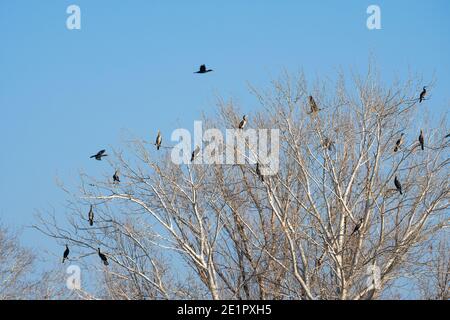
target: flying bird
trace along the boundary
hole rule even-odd
[[[107,266],[109,265],[107,258],[105,254],[101,253],[100,248],[98,248],[98,254],[104,265]]]
[[[93,207],[91,204],[90,209],[88,215],[88,219],[90,226],[93,226],[94,220],[94,216]]]
[[[259,164],[257,161],[256,166],[256,173],[262,182],[264,182],[264,176],[262,174],[260,170]]]
[[[422,92],[420,93],[419,102],[420,103],[424,100],[427,93],[426,86],[424,86]]]
[[[418,139],[421,147],[421,150],[424,150],[424,141],[423,132],[424,131],[420,130],[420,134]]]
[[[401,134],[400,138],[396,141],[396,144],[394,148],[394,152],[397,152],[401,145],[403,144],[404,140],[403,138],[404,134],[405,133],[401,133]]]
[[[206,68],[205,64],[202,64],[199,69],[199,71],[193,73],[196,73],[201,74],[213,71],[212,69],[206,69]]]
[[[319,109],[313,97],[311,96],[308,97],[309,101],[310,110],[309,114],[312,114],[316,113],[322,109]]]
[[[360,219],[356,225],[355,226],[351,235],[355,234],[354,233],[359,231],[363,223],[364,219],[362,218],[360,218]]]
[[[240,129],[244,129],[245,125],[246,127],[247,121],[247,117],[245,114],[239,124],[238,128]]]
[[[67,258],[68,260],[68,256],[70,251],[67,245],[66,244],[66,248],[63,254],[62,264],[63,263],[64,263]]]
[[[397,177],[398,176],[395,176],[394,181],[394,183],[398,192],[402,195],[403,194],[402,190],[402,186],[400,182]]]
[[[113,176],[113,180],[114,184],[116,182],[120,182],[119,171],[120,170],[116,170]]]
[[[193,162],[196,156],[197,156],[200,151],[200,150],[199,146],[196,146],[196,147],[192,153],[191,158],[191,162]]]
[[[109,155],[105,154],[106,150],[101,150],[96,154],[91,156],[90,158],[95,158],[96,160],[100,161],[103,159],[101,158]]]
[[[155,145],[156,145],[157,149],[158,150],[159,150],[162,142],[162,137],[160,132],[158,129],[158,132]]]

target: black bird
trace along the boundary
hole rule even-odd
[[[200,151],[200,150],[199,146],[196,146],[196,147],[192,153],[191,158],[191,162],[193,162],[196,156],[197,156]]]
[[[420,134],[418,139],[421,147],[421,150],[424,150],[424,141],[423,132],[424,131],[420,130]]]
[[[256,173],[262,182],[264,182],[264,176],[262,174],[260,170],[259,164],[257,161],[256,166]]]
[[[396,141],[396,144],[394,148],[394,152],[397,152],[401,145],[403,144],[404,140],[403,138],[404,134],[405,133],[401,133],[401,134],[400,138]]]
[[[90,158],[95,158],[96,160],[100,161],[103,159],[101,158],[109,155],[105,154],[106,150],[101,150],[96,154],[91,156]]]
[[[355,226],[351,235],[355,234],[354,233],[359,231],[363,223],[364,219],[362,217]]]
[[[66,248],[63,255],[62,263],[66,262],[65,261],[68,257],[70,251],[67,245],[66,244]]]
[[[325,137],[323,141],[322,146],[330,151],[332,151],[334,147],[334,142],[330,139],[327,137]]]
[[[158,132],[155,144],[157,148],[157,150],[159,150],[162,142],[162,137],[160,132],[158,129]]]
[[[319,109],[313,97],[311,96],[308,97],[309,101],[310,110],[309,114],[312,114],[316,113],[322,109]]]
[[[90,209],[88,214],[88,218],[90,226],[93,226],[94,220],[94,216],[93,207],[91,204]]]
[[[247,117],[248,116],[244,115],[242,120],[240,122],[238,128],[240,129],[244,129],[244,128],[247,123]]]
[[[397,177],[398,176],[395,176],[394,181],[394,183],[398,192],[402,195],[403,194],[402,189],[401,183],[400,182]]]
[[[105,254],[101,253],[100,248],[98,248],[98,254],[104,265],[107,266],[109,265],[107,258]]]
[[[419,103],[420,103],[424,100],[427,93],[426,86],[424,86],[419,98]]]
[[[116,170],[113,176],[113,180],[114,184],[116,182],[120,182],[119,171],[120,170]]]
[[[193,73],[196,73],[201,74],[213,71],[212,69],[206,69],[206,68],[205,64],[202,64],[199,69],[199,71]]]

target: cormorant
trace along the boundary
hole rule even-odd
[[[162,142],[162,137],[159,130],[158,131],[158,132],[155,145],[156,145],[157,149],[158,150],[159,150]]]
[[[398,192],[402,195],[403,194],[402,189],[401,183],[400,182],[397,177],[398,176],[395,176],[394,181],[394,183]]]
[[[63,255],[62,263],[66,262],[65,261],[68,257],[70,251],[68,247],[68,245],[66,245],[66,248]]]
[[[113,182],[120,182],[119,171],[120,170],[116,170],[113,176]]]
[[[309,96],[309,102],[310,110],[309,114],[317,113],[319,110],[320,112],[320,110],[317,105],[313,97],[311,96]]]
[[[90,226],[93,226],[94,220],[94,216],[93,207],[91,204],[90,209],[88,214],[88,218]]]
[[[394,148],[394,152],[397,152],[400,147],[403,144],[404,140],[403,141],[404,132],[403,134],[402,132],[400,137],[396,142],[396,144]]]
[[[334,146],[334,142],[330,139],[327,137],[325,137],[323,141],[322,146],[330,151],[332,151]]]
[[[424,141],[423,132],[424,131],[420,130],[420,134],[418,139],[421,147],[421,150],[424,150]]]
[[[196,146],[196,147],[192,153],[191,158],[191,162],[193,162],[196,156],[197,156],[200,151],[200,150],[199,146]]]
[[[206,68],[205,64],[202,64],[199,69],[199,71],[193,73],[197,73],[201,74],[213,71],[212,69],[206,69]]]
[[[247,122],[247,117],[248,116],[244,115],[242,120],[240,122],[238,128],[240,129],[244,129],[245,126]]]
[[[106,150],[101,150],[96,154],[91,156],[90,158],[95,158],[96,160],[100,161],[103,159],[101,158],[109,155],[105,154]]]
[[[264,177],[261,172],[260,170],[259,163],[258,161],[256,164],[256,173],[262,182],[264,182]]]
[[[419,98],[419,103],[420,103],[424,100],[427,93],[426,86],[424,86]]]
[[[354,233],[359,231],[363,223],[364,219],[362,218],[360,218],[360,219],[356,225],[355,226],[351,235],[355,234]]]
[[[98,254],[104,265],[107,266],[109,265],[107,258],[105,254],[101,253],[100,248],[98,248]]]

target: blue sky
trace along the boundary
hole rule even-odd
[[[35,210],[55,209],[61,216],[66,195],[56,186],[55,180],[57,176],[70,187],[78,183],[78,170],[84,170],[93,175],[102,173],[106,170],[88,157],[98,150],[120,145],[124,129],[145,139],[153,139],[158,127],[166,137],[180,125],[190,130],[202,111],[213,111],[216,94],[237,97],[245,111],[251,112],[258,104],[248,95],[247,82],[264,87],[285,68],[292,71],[303,69],[308,78],[333,75],[337,68],[364,70],[372,53],[386,79],[407,72],[409,68],[422,74],[427,81],[434,75],[437,81],[430,104],[436,110],[444,111],[450,103],[450,4],[449,0],[421,1],[355,1],[289,1],[233,0],[221,1],[75,0],[71,1],[55,0],[36,1],[0,0],[0,144],[1,148],[0,219],[8,225],[17,228],[32,223]],[[62,249],[35,231],[24,229],[22,243],[59,254]],[[366,29],[367,7],[372,4],[381,6],[382,30]],[[81,7],[81,30],[66,29],[67,8],[71,3]],[[201,63],[205,63],[216,71],[205,76],[193,75]]]

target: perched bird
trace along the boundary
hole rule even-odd
[[[93,207],[91,204],[90,209],[88,215],[88,219],[90,226],[93,226],[94,220],[94,216]]]
[[[100,258],[105,266],[109,265],[107,258],[105,254],[101,253],[100,248],[98,248],[98,254]]]
[[[66,248],[63,254],[63,255],[62,263],[66,262],[65,261],[68,257],[70,251],[67,245],[66,244]]]
[[[424,141],[423,132],[424,131],[420,130],[420,134],[418,139],[421,147],[421,150],[424,150]]]
[[[330,139],[327,137],[326,136],[323,140],[322,146],[330,151],[332,151],[334,147],[334,142]]]
[[[101,158],[109,155],[105,154],[106,150],[101,150],[96,154],[91,156],[90,158],[95,158],[96,160],[100,161],[103,159]]]
[[[394,148],[394,152],[397,152],[401,145],[403,144],[404,140],[403,138],[404,134],[405,133],[401,133],[401,135],[399,139],[397,140]]]
[[[309,96],[309,102],[310,110],[309,114],[317,113],[319,110],[320,112],[320,110],[317,105],[313,97],[311,96]]]
[[[355,226],[351,235],[355,234],[354,233],[359,231],[363,223],[364,219],[362,218],[360,218],[360,219],[356,225]]]
[[[196,147],[192,153],[191,158],[191,162],[193,162],[196,156],[197,156],[200,151],[200,150],[199,146],[196,146]]]
[[[196,73],[201,74],[213,71],[212,69],[206,69],[206,68],[205,64],[202,64],[199,69],[199,71],[193,73]]]
[[[264,182],[264,176],[262,174],[260,170],[259,164],[257,161],[256,166],[256,173],[262,182]]]
[[[119,171],[120,170],[116,170],[113,176],[113,180],[114,184],[116,182],[120,182]]]
[[[403,194],[402,190],[402,186],[400,182],[397,177],[398,176],[395,176],[394,181],[394,183],[398,192],[402,195]]]
[[[426,86],[424,86],[422,92],[420,93],[419,102],[420,103],[424,100],[427,93]]]
[[[248,116],[244,115],[242,120],[240,122],[238,128],[240,129],[244,129],[245,125],[246,127],[247,121],[247,117]]]
[[[158,150],[159,150],[162,142],[162,137],[160,132],[158,129],[158,132],[155,145],[156,145],[157,149]]]

